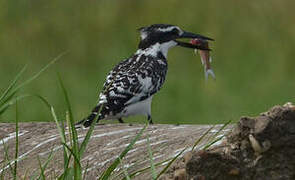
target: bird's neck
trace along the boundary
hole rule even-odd
[[[139,48],[136,53],[137,54],[143,54],[147,56],[152,56],[160,58],[164,56],[166,60],[167,59],[168,51],[170,48],[175,46],[178,44],[174,41],[167,41],[169,42],[160,43],[156,43],[147,47],[140,47],[140,45],[139,44]]]

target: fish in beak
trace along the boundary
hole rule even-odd
[[[209,44],[208,46],[208,41],[201,39],[193,39],[189,42],[194,45],[201,44],[201,46],[202,46],[208,49],[209,50],[199,49],[196,48],[195,51],[196,55],[198,52],[201,58],[202,65],[204,66],[205,76],[205,80],[207,80],[209,75],[211,75],[213,79],[217,79],[215,77],[214,71],[211,69],[211,65],[212,59],[210,55]]]
[[[179,36],[176,38],[179,39],[187,38],[192,39],[198,39],[206,41],[214,41],[214,39],[201,35],[192,33],[190,32],[184,32]],[[204,50],[209,50],[210,52],[210,50],[207,46],[206,48],[206,44],[202,43],[195,43],[197,44],[188,43],[176,40],[174,41],[176,41],[178,46],[180,46],[188,48]]]
[[[189,38],[191,39],[190,43],[183,42],[176,40],[178,46],[195,49],[196,54],[198,51],[201,58],[202,65],[204,66],[205,74],[205,79],[207,80],[209,75],[211,75],[215,80],[215,75],[211,67],[212,57],[211,59],[210,54],[211,48],[210,50],[208,41],[214,41],[214,39],[207,37],[206,37],[202,35],[196,34],[189,32],[185,32],[179,36],[178,39],[183,38]]]

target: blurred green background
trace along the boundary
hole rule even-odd
[[[170,50],[168,55],[169,69],[165,85],[162,89],[154,98],[152,109],[153,119],[155,123],[223,123],[229,120],[236,120],[243,115],[255,115],[266,110],[271,106],[289,101],[295,101],[295,72],[295,49],[295,0],[283,1],[273,0],[263,1],[251,0],[247,1],[227,0],[198,1],[194,0],[181,1],[177,0],[89,0],[82,1],[58,0],[47,1],[43,0],[35,1],[1,0],[0,5],[0,89],[2,93],[23,65],[28,64],[28,69],[24,78],[29,77],[62,52],[69,50],[67,54],[39,78],[24,89],[21,93],[39,94],[44,97],[57,108],[59,113],[63,113],[65,109],[64,99],[57,78],[57,71],[61,74],[69,94],[75,117],[77,121],[86,116],[95,104],[106,75],[114,65],[124,58],[128,57],[136,51],[139,35],[136,29],[142,26],[158,23],[166,23],[178,25],[185,30],[205,35],[214,38],[216,42],[210,43],[213,50],[213,68],[217,77],[216,82],[211,79],[206,84],[204,80],[204,73],[199,58],[191,50],[178,47]],[[45,105],[36,99],[31,98],[19,102],[20,117],[22,121],[52,121],[51,116]],[[0,117],[0,122],[13,122],[15,109],[12,108]],[[137,121],[143,123],[144,117],[133,117],[125,121],[130,122]]]

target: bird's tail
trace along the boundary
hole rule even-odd
[[[92,111],[90,115],[86,118],[83,119],[75,124],[76,129],[77,128],[81,127],[82,124],[85,128],[86,128],[90,126],[95,119],[98,114],[98,112],[101,106],[101,104],[98,104]],[[99,117],[98,120],[100,119]]]

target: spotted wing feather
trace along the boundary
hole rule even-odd
[[[160,59],[155,57],[142,55],[136,55],[131,58],[125,60],[118,64],[108,75],[101,94],[100,93],[99,104],[104,104],[103,108],[100,115],[101,119],[109,115],[115,115],[123,110],[127,106],[138,102],[146,99],[156,93],[162,86],[164,82],[167,69],[167,63],[165,59]]]

